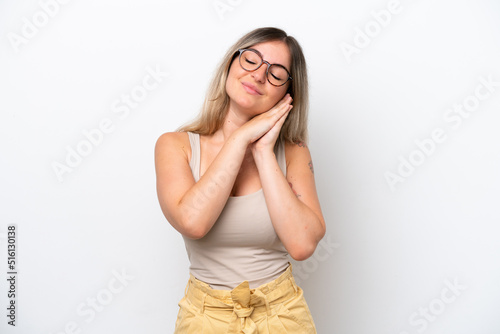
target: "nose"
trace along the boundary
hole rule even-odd
[[[267,75],[267,70],[269,65],[267,63],[263,62],[260,67],[256,70],[252,72],[252,76],[256,81],[262,83],[263,85],[266,81]]]

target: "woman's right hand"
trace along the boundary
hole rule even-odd
[[[292,100],[291,96],[287,93],[274,107],[269,110],[265,112],[255,116],[234,132],[242,135],[247,139],[248,145],[253,143],[270,131],[281,118],[285,114],[290,110],[292,106],[291,104]]]

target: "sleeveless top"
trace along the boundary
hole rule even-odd
[[[193,276],[209,285],[214,289],[231,290],[244,281],[248,281],[251,289],[276,279],[288,268],[288,253],[276,233],[272,224],[265,200],[262,188],[255,192],[247,195],[229,197],[219,217],[209,232],[202,238],[195,240],[183,236],[190,264],[190,271]],[[189,164],[196,182],[200,179],[200,138],[199,134],[188,132],[191,148],[191,159]],[[277,161],[284,175],[286,175],[286,165],[284,144],[282,141],[275,150]]]

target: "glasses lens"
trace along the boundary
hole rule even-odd
[[[289,77],[287,70],[281,66],[277,65],[271,65],[269,68],[268,75],[268,79],[272,85],[280,86],[286,83]]]
[[[256,53],[252,51],[248,50],[247,51],[243,51],[240,58],[240,64],[242,68],[248,71],[253,71],[257,69],[261,64],[262,60],[260,56]]]

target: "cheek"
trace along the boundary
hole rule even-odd
[[[233,86],[232,81],[233,81],[231,77],[228,77],[226,81],[225,88],[226,94],[231,98],[233,98]]]
[[[261,101],[259,109],[260,109],[259,113],[267,111],[274,107],[284,96],[285,93],[281,94],[280,92],[280,94],[276,94],[268,95],[266,99]]]
[[[279,87],[280,88],[273,87],[271,88],[275,90],[274,94],[272,94],[271,100],[273,101],[273,105],[277,103],[285,96],[287,92],[287,88]]]
[[[225,89],[227,94],[229,95],[232,91],[234,88],[235,83],[236,85],[236,74],[234,66],[234,60],[232,64],[228,73],[228,76],[226,80]]]

